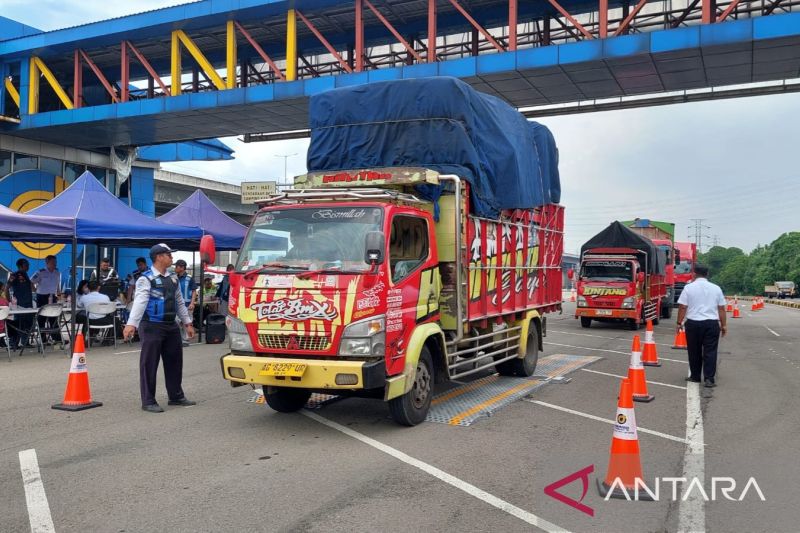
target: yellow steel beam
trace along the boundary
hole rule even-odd
[[[181,63],[181,50],[180,43],[177,31],[173,31],[171,41],[171,95],[176,96],[182,94],[181,81],[182,68]]]
[[[297,43],[296,20],[296,13],[294,9],[289,9],[287,13],[286,58],[286,81],[293,81],[297,79]]]
[[[227,35],[226,44],[227,52],[226,56],[227,60],[227,71],[226,88],[231,89],[236,87],[237,48],[235,21],[231,20],[227,22]]]
[[[6,78],[4,85],[13,102],[17,105],[18,109],[20,106],[20,97],[19,93],[14,86],[10,78]]]
[[[223,90],[227,87],[225,83],[208,60],[196,45],[192,39],[181,30],[176,30],[175,32],[183,45],[192,56],[218,90]]]
[[[29,102],[29,113],[32,114],[38,112],[39,90],[39,75],[43,75],[66,109],[73,109],[73,103],[50,70],[40,58],[33,56],[31,60],[30,80],[31,86]]]

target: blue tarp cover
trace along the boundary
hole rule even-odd
[[[308,171],[343,170],[400,166],[425,167],[442,173],[458,175],[471,183],[474,212],[480,216],[495,217],[501,209],[524,208],[560,202],[560,185],[558,169],[558,153],[553,136],[545,126],[527,120],[515,109],[500,99],[481,93],[456,78],[438,77],[374,83],[338,89],[312,96],[310,102],[311,141],[308,153]]]
[[[180,204],[167,213],[157,219],[170,224],[199,227],[203,232],[214,236],[215,243],[217,250],[238,250],[244,238],[247,228],[234,220],[219,209],[199,188],[190,196]]]
[[[35,215],[72,218],[75,235],[80,243],[95,243],[110,246],[139,246],[148,247],[159,242],[165,242],[177,248],[194,249],[198,246],[203,233],[199,228],[174,225],[151,218],[128,206],[107,190],[88,170],[59,195],[27,213]]]

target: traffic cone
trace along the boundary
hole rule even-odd
[[[628,491],[636,492],[636,479],[642,480],[642,471],[638,438],[632,394],[632,385],[629,379],[623,379],[621,382],[607,473],[604,481],[597,480],[597,484],[600,495],[604,498],[608,497],[629,499],[634,497]],[[638,500],[652,499],[645,490],[639,491]]]
[[[648,319],[645,336],[644,350],[642,356],[642,361],[645,366],[662,366],[658,358],[657,349],[654,340],[654,333],[652,321]]]
[[[681,329],[676,333],[672,349],[678,349],[687,350],[687,343],[685,334],[685,330],[681,327]],[[734,311],[734,318],[736,318],[737,312],[737,308]]]
[[[649,394],[647,388],[645,370],[642,361],[642,353],[639,335],[634,335],[631,356],[629,367],[628,376],[632,386],[633,401],[645,402],[649,402],[653,400],[654,396]]]
[[[78,332],[76,336],[70,371],[68,377],[67,385],[64,396],[63,403],[52,405],[53,409],[72,411],[77,411],[102,406],[101,402],[92,401],[90,390],[88,372],[85,356],[84,338],[82,332]]]
[[[734,307],[733,314],[732,318],[736,319],[740,318],[740,313],[738,305],[735,305]]]
[[[756,300],[754,299],[752,302],[751,307],[751,311],[755,312],[756,311],[758,310],[758,305]]]
[[[760,309],[764,309],[764,302],[763,298],[759,298],[758,302],[759,308]]]
[[[571,290],[570,302],[576,302],[576,292],[574,288],[573,290]]]
[[[727,304],[726,312],[731,313],[733,310],[733,306],[731,302],[729,300]]]

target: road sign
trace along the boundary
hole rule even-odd
[[[277,182],[273,181],[265,181],[261,182],[241,182],[241,204],[253,204],[260,200],[272,195],[276,194],[277,188]]]

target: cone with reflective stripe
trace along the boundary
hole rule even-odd
[[[738,305],[735,305],[734,308],[732,318],[736,319],[740,318],[740,313]]]
[[[639,335],[634,335],[631,356],[628,374],[628,378],[631,382],[632,388],[632,396],[634,401],[643,402],[649,402],[653,400],[654,396],[648,393],[644,366],[642,362],[642,355],[640,339]]]
[[[685,330],[681,327],[681,329],[676,333],[672,349],[680,349],[687,350],[687,343],[685,334]],[[734,318],[736,318],[736,310],[734,313]]]
[[[645,337],[644,350],[642,354],[642,363],[646,366],[662,366],[658,358],[657,349],[654,340],[654,333],[652,321],[648,319]]]
[[[576,302],[576,293],[575,289],[572,289],[570,292],[570,302]]]
[[[92,401],[89,383],[88,370],[86,363],[83,333],[79,332],[76,336],[73,355],[67,385],[64,396],[63,403],[52,405],[53,409],[72,411],[77,411],[102,406],[101,402]]]
[[[729,301],[728,300],[726,311],[727,312],[729,313],[733,311],[733,306],[731,302]]]
[[[632,385],[629,379],[623,379],[620,388],[609,461],[607,473],[604,481],[597,480],[598,489],[602,497],[621,498],[634,497],[637,478],[642,481],[642,471],[637,429],[632,394]],[[639,500],[649,499],[646,491],[639,490]]]
[[[753,312],[758,310],[758,307],[757,300],[754,299],[751,304],[751,311],[753,311]]]

